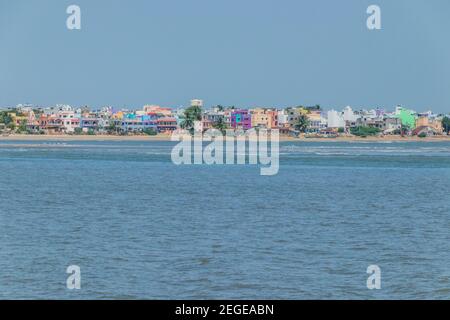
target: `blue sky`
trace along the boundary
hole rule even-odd
[[[307,105],[320,104],[325,108],[394,106],[400,104],[419,110],[450,111],[450,0],[372,0],[307,0],[131,0],[127,1],[101,0],[40,0],[0,0],[0,106],[28,103],[47,105],[62,103],[97,106],[108,105],[138,108],[147,103],[174,107],[187,104],[191,98],[202,98],[208,106],[218,104],[246,107]],[[82,14],[82,30],[70,32],[66,27],[66,7],[72,4],[80,5]],[[369,31],[366,26],[366,9],[371,4],[380,5],[382,15],[382,31]]]

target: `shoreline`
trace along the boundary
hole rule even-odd
[[[143,136],[125,136],[103,135],[28,135],[12,134],[14,135],[2,136],[0,134],[0,142],[5,141],[171,141],[171,135]],[[416,136],[403,137],[393,135],[395,136],[373,137],[368,137],[364,138],[358,137],[347,137],[325,138],[303,138],[305,137],[296,138],[288,136],[280,136],[279,141],[282,142],[441,142],[450,141],[450,136],[439,136],[420,138]]]

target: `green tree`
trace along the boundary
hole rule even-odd
[[[23,133],[27,132],[27,120],[22,120],[19,125],[17,129],[17,130],[19,133]]]
[[[10,112],[6,111],[1,111],[0,114],[0,123],[2,123],[6,125],[7,126],[13,121],[12,117],[8,114]]]
[[[109,125],[106,128],[106,130],[108,134],[112,134],[117,133],[118,129],[119,129],[115,122],[114,121],[110,121]]]
[[[450,132],[450,118],[446,116],[442,119],[442,126],[445,132],[448,133]]]
[[[219,117],[217,121],[213,123],[213,128],[220,130],[223,133],[221,134],[225,134],[227,127],[227,126],[223,117]]]
[[[186,115],[182,121],[181,120],[180,126],[181,128],[186,130],[193,131],[194,127],[194,122],[191,118],[187,118]]]
[[[295,125],[295,129],[301,132],[305,132],[310,123],[309,119],[308,119],[307,115],[303,114],[301,114],[298,119],[296,124]]]
[[[200,107],[196,106],[191,106],[184,111],[184,118],[180,125],[182,129],[189,130],[193,135],[194,129],[194,125],[195,121],[201,121],[202,119],[202,111]]]

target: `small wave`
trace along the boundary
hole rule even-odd
[[[316,152],[313,154],[320,155],[328,155],[326,156],[331,155],[352,155],[352,154],[344,152]]]

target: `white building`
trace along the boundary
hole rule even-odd
[[[278,123],[280,127],[284,126],[289,123],[289,117],[285,110],[279,110],[278,113]]]
[[[349,122],[356,122],[358,118],[358,115],[356,115],[350,106],[346,106],[348,107],[345,107],[342,114],[343,116],[344,121]]]
[[[342,113],[334,110],[331,110],[327,112],[328,123],[328,127],[331,128],[344,128],[345,126],[345,122]]]
[[[56,114],[57,116],[61,121],[63,128],[63,130],[67,133],[72,133],[76,130],[75,129],[80,127],[80,122],[81,114],[78,114],[70,108],[63,108],[58,112]]]

